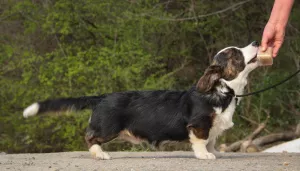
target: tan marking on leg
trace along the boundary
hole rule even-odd
[[[209,130],[205,130],[201,128],[199,128],[189,127],[188,130],[194,134],[194,136],[200,139],[208,139]]]
[[[136,136],[132,133],[126,129],[122,131],[121,131],[119,135],[119,138],[126,141],[130,142],[134,144],[139,144],[146,141],[146,140],[143,139],[137,136]]]

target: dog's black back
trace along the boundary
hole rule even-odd
[[[201,128],[204,130],[208,130],[212,126],[213,106],[211,103],[214,100],[208,98],[197,92],[195,88],[193,88],[188,91],[170,91],[166,90],[150,91],[138,91],[114,93],[107,95],[99,103],[95,108],[91,117],[88,131],[89,131],[88,135],[95,137],[100,137],[107,141],[117,136],[121,131],[126,130],[136,137],[146,140],[153,144],[157,145],[161,142],[166,140],[179,141],[188,140],[188,127],[194,127]],[[227,96],[229,102],[231,100],[231,96]]]

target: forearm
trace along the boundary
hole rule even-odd
[[[294,0],[275,0],[274,4],[269,21],[269,23],[271,23],[281,27],[285,27],[288,21],[289,16],[294,2]]]

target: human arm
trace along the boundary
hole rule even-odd
[[[290,14],[294,1],[295,0],[275,0],[271,14],[269,20],[264,29],[264,30],[261,43],[262,49],[264,52],[267,48],[269,46],[273,47],[273,52],[272,56],[274,57],[277,56],[279,50],[284,41],[285,31],[285,30]]]

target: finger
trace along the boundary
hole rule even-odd
[[[283,30],[279,30],[275,37],[274,47],[273,51],[273,55],[271,56],[276,57],[279,51],[279,50],[281,47],[284,41],[285,33],[285,31]]]
[[[266,50],[268,45],[268,41],[269,41],[267,37],[265,36],[263,36],[261,43],[261,49],[264,53]]]
[[[263,36],[261,44],[261,48],[264,53],[270,45],[271,47],[274,46],[274,41],[272,36],[268,33],[264,33]]]
[[[263,32],[261,44],[262,50],[263,52],[267,50],[268,46],[273,46],[274,43],[273,39],[274,41],[275,33],[275,26],[269,23],[265,26],[265,27]]]
[[[276,42],[274,43],[273,54],[272,53],[273,58],[276,57],[279,51],[280,47],[281,47],[283,42],[281,41]]]

